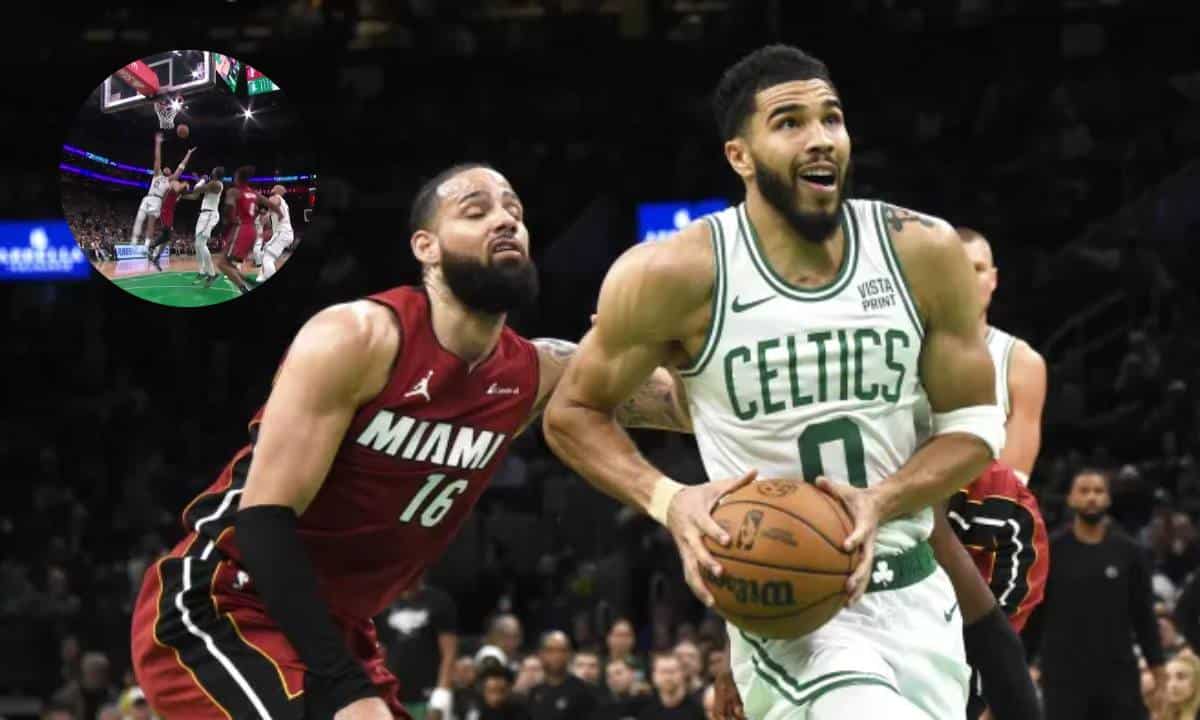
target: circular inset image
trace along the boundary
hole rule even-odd
[[[148,301],[174,307],[207,306],[236,298],[262,285],[278,272],[297,249],[316,202],[315,153],[299,117],[280,88],[258,70],[228,55],[204,50],[170,50],[131,61],[105,78],[85,102],[64,147],[60,168],[64,216],[81,250],[98,271],[123,290]]]

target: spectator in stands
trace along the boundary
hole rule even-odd
[[[685,640],[677,643],[674,648],[673,653],[679,662],[683,674],[685,690],[690,695],[694,695],[696,700],[701,700],[700,695],[705,687],[705,683],[702,677],[701,658],[699,649],[695,643],[689,640]]]
[[[497,662],[487,662],[479,674],[478,691],[482,699],[479,716],[479,720],[528,720],[529,715],[524,705],[514,697],[512,692],[513,674],[508,668]]]
[[[70,682],[58,690],[53,697],[54,702],[70,708],[78,718],[95,718],[100,707],[118,699],[118,689],[112,685],[109,677],[110,669],[110,661],[103,653],[88,652],[83,655],[81,663],[81,676],[79,680]]]
[[[527,698],[530,691],[534,687],[544,682],[544,669],[539,655],[532,653],[523,658],[520,663],[520,668],[513,687],[514,694],[522,698]]]
[[[128,688],[122,695],[118,705],[122,715],[122,720],[157,720],[150,707],[141,688],[135,685]]]
[[[629,663],[622,659],[609,660],[606,666],[606,687],[601,694],[599,705],[594,716],[594,720],[627,720],[637,717],[650,699],[648,688],[643,684],[639,684]]]
[[[79,613],[81,605],[80,598],[70,592],[69,581],[66,571],[62,567],[50,566],[47,570],[47,590],[43,601],[42,610],[59,628],[67,628]]]
[[[562,631],[548,631],[542,637],[539,651],[545,674],[544,682],[534,687],[529,693],[529,708],[532,720],[578,720],[588,717],[595,707],[597,698],[594,690],[581,680],[567,672],[571,646],[569,638]]]
[[[1162,711],[1154,716],[1154,720],[1195,720],[1200,712],[1200,658],[1190,650],[1184,650],[1172,658],[1167,664],[1165,691],[1162,698]]]
[[[1176,627],[1193,650],[1200,650],[1200,572],[1193,572],[1187,579],[1175,603],[1173,616],[1176,622]]]
[[[605,638],[607,650],[606,662],[616,659],[624,659],[639,677],[645,677],[645,666],[635,653],[636,634],[632,622],[627,618],[621,617],[614,620],[610,626]]]
[[[599,653],[591,648],[584,648],[576,652],[571,662],[571,673],[592,687],[598,687],[601,679]]]
[[[728,661],[724,647],[722,645],[713,647],[707,651],[703,678],[706,683],[712,683],[718,674],[725,668]]]
[[[402,594],[375,621],[381,641],[386,649],[388,667],[396,677],[401,678],[401,700],[415,717],[423,716],[426,706],[444,712],[451,702],[450,678],[458,647],[456,606],[452,598],[442,590],[427,584],[423,573],[411,587]]]
[[[1151,547],[1154,557],[1155,565],[1176,585],[1182,583],[1188,573],[1200,566],[1200,543],[1193,520],[1186,513],[1174,511],[1154,517],[1151,527]]]
[[[709,684],[702,689],[702,706],[704,713],[705,720],[726,720],[723,718],[718,718],[716,714],[715,699],[715,685]]]
[[[519,652],[523,642],[523,629],[521,621],[514,615],[510,613],[496,615],[489,624],[484,640],[484,644],[476,654],[477,662],[485,655],[490,653],[492,649],[498,651],[498,656],[507,667],[515,673],[519,671],[518,658]]]
[[[1166,604],[1162,602],[1157,602],[1155,608],[1159,635],[1165,655],[1169,657],[1186,648],[1187,644],[1185,639],[1178,631],[1175,620]]]
[[[684,675],[679,661],[673,653],[656,653],[652,659],[652,679],[655,691],[650,700],[638,715],[638,720],[705,720],[701,703],[687,692],[684,682]]]
[[[482,701],[479,695],[476,685],[479,672],[477,665],[473,657],[464,655],[458,658],[454,663],[451,676],[452,696],[450,720],[475,720]],[[493,658],[484,662],[491,664],[500,664]]]
[[[1092,708],[1109,708],[1110,716],[1130,720],[1147,717],[1138,689],[1137,661],[1129,639],[1134,635],[1161,689],[1164,660],[1153,612],[1148,563],[1141,548],[1108,517],[1110,473],[1086,467],[1075,474],[1067,501],[1075,516],[1071,525],[1056,532],[1051,541],[1051,564],[1044,600],[1031,618],[1027,630],[1030,647],[1040,652],[1046,715],[1055,720],[1068,720],[1091,717]]]

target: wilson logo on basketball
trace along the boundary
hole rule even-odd
[[[796,605],[792,583],[788,581],[770,581],[762,582],[735,577],[726,572],[719,577],[710,576],[710,582],[717,588],[729,591],[740,604],[760,605],[766,607],[788,607]]]

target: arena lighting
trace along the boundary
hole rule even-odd
[[[243,115],[244,118],[249,119],[253,117],[253,113],[251,109],[248,108],[244,110]]]
[[[62,148],[67,152],[84,157],[95,162],[111,166],[120,169],[140,174],[153,175],[153,169],[145,168],[119,163],[104,157],[63,143]],[[250,178],[250,182],[286,182],[315,179],[316,174],[305,174],[278,176],[263,176]],[[200,177],[195,174],[183,174],[182,178],[188,180],[196,180]],[[232,182],[232,176],[227,176],[221,179],[227,182]]]
[[[59,169],[76,174],[110,183],[136,187],[141,188],[148,188],[150,183],[126,180],[96,173],[64,163],[59,163]]]

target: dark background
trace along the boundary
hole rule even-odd
[[[150,52],[186,46],[225,52],[260,69],[285,91],[315,149],[314,165],[283,170],[318,173],[318,205],[299,251],[277,278],[246,298],[202,309],[165,309],[127,295],[97,275],[82,284],[0,284],[4,328],[0,457],[7,498],[0,508],[0,690],[45,697],[72,677],[66,637],[110,657],[118,684],[128,658],[128,610],[146,563],[179,537],[178,512],[237,449],[290,337],[319,307],[417,279],[404,219],[419,182],[455,161],[486,160],[505,173],[522,197],[544,288],[539,304],[510,320],[525,335],[576,338],[584,331],[603,272],[634,239],[633,210],[638,201],[741,196],[741,185],[725,164],[706,100],[722,69],[748,51],[774,40],[796,44],[828,63],[845,105],[854,148],[855,196],[880,198],[979,229],[992,240],[1001,274],[991,320],[1041,350],[1051,368],[1043,450],[1032,481],[1050,526],[1063,521],[1062,495],[1071,470],[1086,461],[1128,467],[1114,489],[1117,519],[1146,543],[1162,576],[1177,587],[1199,561],[1193,524],[1200,506],[1197,311],[1192,246],[1200,237],[1200,68],[1193,32],[1176,3],[981,0],[910,3],[863,0],[835,3],[745,2],[317,2],[174,4],[108,9],[25,7],[26,19],[0,25],[6,75],[0,112],[0,216],[18,218],[61,217],[57,163],[81,102],[114,68]],[[601,497],[549,456],[536,430],[523,439],[434,579],[458,598],[464,634],[478,633],[488,612],[515,608],[532,631],[559,626],[586,644],[613,613],[633,614],[646,650],[702,619],[680,582],[673,548],[654,528]],[[678,477],[703,477],[690,440],[641,432],[648,454]]]

